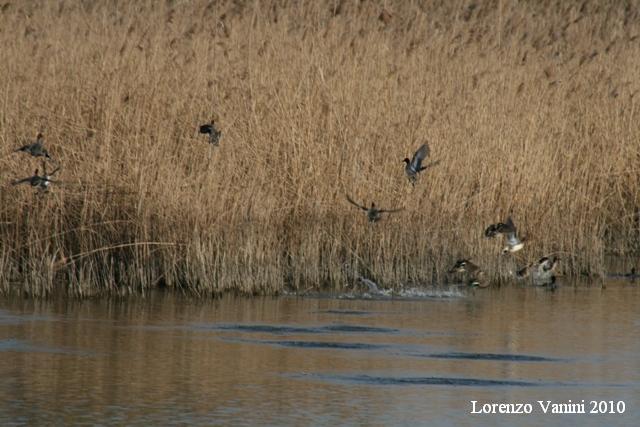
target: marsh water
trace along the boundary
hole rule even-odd
[[[44,301],[16,299],[0,300],[0,425],[427,425],[640,425],[640,284],[622,280],[590,285],[560,286],[553,292],[540,288],[516,286],[482,290],[426,291],[394,296],[346,295],[320,295],[308,297],[248,298],[230,297],[204,301],[160,293],[132,300]],[[532,403],[532,415],[471,414],[475,400],[478,409],[487,403]],[[543,414],[537,401],[560,403],[585,401],[586,414]],[[613,401],[616,412],[624,406],[623,414],[589,414],[592,401]]]

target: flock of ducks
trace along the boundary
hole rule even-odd
[[[55,162],[44,147],[44,137],[42,133],[38,133],[35,142],[29,143],[18,148],[13,152],[24,152],[36,158],[43,158],[42,169],[42,175],[37,168],[33,175],[25,178],[14,180],[11,185],[28,184],[40,193],[48,192],[51,183],[59,182],[51,178],[62,168]],[[535,285],[546,286],[554,286],[556,280],[554,272],[559,260],[554,257],[543,257],[537,261],[529,264],[514,273],[515,277],[520,279],[529,278]],[[523,249],[525,241],[517,236],[517,228],[510,216],[504,223],[500,222],[487,227],[484,233],[485,237],[491,239],[503,235],[506,244],[502,250],[503,255],[515,253]],[[437,164],[437,161],[423,166],[423,162],[430,156],[430,150],[428,144],[422,144],[410,159],[406,157],[403,161],[405,174],[411,185],[415,186],[420,173]],[[467,285],[477,287],[484,288],[489,286],[485,272],[469,259],[459,259],[448,273],[462,274]],[[383,214],[399,212],[403,209],[380,209],[373,201],[369,207],[360,204],[347,195],[347,201],[359,209],[364,211],[369,222],[376,223],[381,219]],[[208,135],[208,142],[213,146],[219,146],[222,133],[215,125],[215,119],[209,123],[199,126],[199,133]],[[51,172],[47,172],[47,161],[55,163],[57,167]],[[365,279],[368,283],[362,280],[370,289],[374,284],[371,280]]]
[[[529,279],[533,285],[540,286],[546,286],[551,289],[555,289],[556,277],[554,273],[559,261],[558,257],[549,257],[545,256],[534,262],[529,263],[512,274],[518,279]],[[485,230],[484,234],[485,238],[492,239],[500,235],[504,237],[506,245],[501,251],[502,255],[512,254],[521,250],[524,248],[524,240],[518,236],[516,227],[510,215],[504,223],[501,222],[489,225]],[[485,272],[477,265],[472,262],[468,259],[459,259],[448,273],[456,273],[464,275],[466,281],[469,286],[484,288],[488,287],[490,283],[487,280]]]
[[[529,278],[534,285],[555,288],[556,279],[554,271],[558,264],[559,258],[545,256],[513,273],[517,279],[524,279]],[[502,250],[503,255],[512,254],[523,249],[525,240],[519,237],[513,220],[510,215],[506,221],[489,225],[484,232],[484,236],[490,240],[498,236],[504,236],[505,245]],[[470,286],[484,288],[489,286],[485,272],[469,259],[458,259],[453,267],[449,270],[449,274],[458,274],[463,275],[466,284]],[[432,162],[427,165],[422,164],[430,156],[430,150],[428,144],[422,144],[411,159],[407,158],[403,160],[405,164],[405,174],[412,186],[415,186],[420,173],[428,168],[437,164],[439,162]],[[347,201],[365,212],[369,222],[374,223],[379,221],[384,213],[392,213],[401,211],[403,209],[381,209],[372,202],[369,208],[353,200],[350,196],[346,195]],[[365,283],[370,290],[370,284]],[[362,278],[358,278],[362,284]]]
[[[28,184],[32,187],[36,188],[39,194],[49,192],[50,184],[60,182],[52,179],[53,176],[60,171],[61,167],[56,161],[54,161],[44,146],[44,134],[38,133],[34,142],[28,143],[14,150],[14,152],[24,152],[36,158],[42,157],[42,174],[39,173],[39,169],[36,169],[33,175],[31,176],[15,180],[10,183],[13,185]],[[199,127],[200,134],[207,134],[209,138],[208,142],[213,146],[219,146],[221,136],[222,132],[216,128],[214,119],[210,123],[204,124]],[[56,168],[51,172],[47,172],[47,160],[56,164]]]

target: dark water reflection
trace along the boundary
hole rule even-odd
[[[560,287],[556,292],[516,287],[475,292],[455,298],[396,300],[313,298],[229,298],[203,302],[156,293],[143,300],[82,302],[9,300],[0,301],[0,425],[102,424],[107,425],[311,425],[595,425],[640,425],[640,286],[623,281],[601,286]],[[623,415],[542,415],[536,400],[566,401],[623,400],[627,406]],[[471,401],[535,403],[534,415],[470,415]]]

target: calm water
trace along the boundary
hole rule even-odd
[[[67,424],[136,425],[469,425],[640,425],[640,285],[622,282],[599,286],[561,287],[554,292],[533,288],[516,287],[400,299],[294,298],[230,298],[204,302],[158,294],[142,300],[65,302],[0,301],[0,425],[58,425]],[[536,400],[565,403],[570,399],[574,402],[597,400],[625,401],[626,409],[623,415],[543,415]],[[533,415],[471,415],[471,400],[482,403],[532,403]]]

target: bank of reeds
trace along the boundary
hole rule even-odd
[[[386,285],[443,283],[456,257],[471,257],[499,281],[515,261],[499,257],[501,242],[483,239],[484,226],[505,219],[510,210],[529,244],[516,260],[521,263],[552,252],[560,255],[564,274],[602,274],[605,253],[632,253],[638,250],[640,197],[640,19],[638,2],[579,1],[397,2],[369,1],[104,1],[4,2],[0,8],[0,283],[3,291],[42,295],[61,292],[69,295],[126,294],[163,286],[201,295],[220,292],[273,293],[282,290],[344,286],[344,262]],[[30,175],[40,162],[13,150],[42,130],[51,155],[62,164],[59,181],[46,196],[9,181]],[[439,165],[424,173],[414,190],[404,176],[402,159],[426,141]],[[344,198],[347,193],[358,201],[406,209],[372,226]],[[196,127],[215,116],[223,132],[220,148],[211,148]]]

